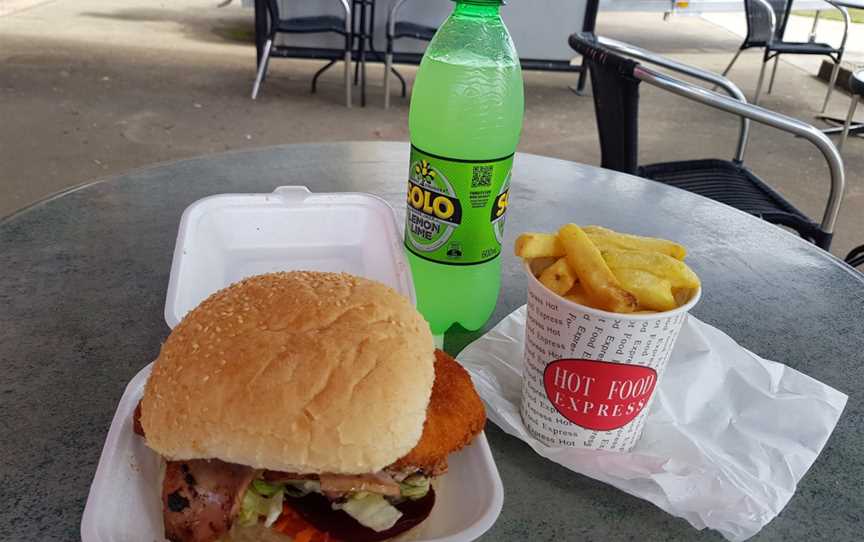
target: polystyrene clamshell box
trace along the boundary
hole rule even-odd
[[[311,193],[304,187],[280,187],[270,194],[226,194],[205,198],[190,205],[183,214],[175,248],[165,308],[166,323],[173,328],[186,313],[215,291],[251,275],[275,271],[299,270],[342,271],[380,281],[415,301],[413,287],[393,209],[383,200],[367,193]],[[158,481],[159,459],[132,430],[132,417],[151,369],[149,364],[129,382],[112,421],[82,517],[81,534],[83,542],[163,541],[162,514]],[[484,433],[469,446],[450,456],[449,471],[436,481],[436,504],[426,521],[403,537],[420,542],[453,542],[474,540],[490,528],[499,515],[503,502],[503,488]]]
[[[267,272],[296,270],[343,271],[382,282],[414,301],[414,292],[409,268],[403,254],[401,235],[392,209],[383,199],[365,193],[311,193],[306,187],[281,187],[269,194],[223,194],[202,199],[188,207],[182,217],[174,254],[164,314],[169,326],[174,327],[182,317],[212,293],[246,277]]]

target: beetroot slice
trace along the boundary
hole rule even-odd
[[[402,512],[402,516],[393,527],[385,531],[377,532],[362,525],[342,510],[333,510],[330,501],[321,494],[311,493],[303,497],[285,497],[285,502],[316,528],[329,533],[339,540],[354,542],[375,542],[394,537],[416,526],[428,517],[434,505],[435,499],[434,489],[430,488],[426,496],[417,500],[407,500],[394,506]]]

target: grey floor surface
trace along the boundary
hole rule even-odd
[[[0,217],[50,194],[72,186],[165,161],[235,149],[298,142],[358,140],[407,140],[408,101],[397,98],[389,111],[382,108],[381,68],[370,67],[369,106],[345,110],[339,69],[323,77],[318,95],[309,94],[308,81],[321,62],[276,59],[257,103],[248,99],[254,74],[254,50],[250,43],[251,11],[234,5],[218,10],[215,1],[190,0],[168,3],[131,0],[122,4],[105,0],[46,1],[18,0],[21,9],[0,17]],[[526,116],[519,150],[599,165],[599,152],[592,100],[572,94],[573,75],[530,72],[525,74]],[[643,85],[640,124],[640,162],[732,156],[737,134],[737,119]],[[656,13],[601,13],[597,31],[707,69],[722,71],[741,39],[729,31],[697,17],[672,17],[667,23]],[[804,141],[756,125],[745,163],[812,216],[821,216],[828,188],[828,170],[817,150]],[[764,98],[762,105],[823,127],[815,118],[827,85],[798,67],[781,61],[774,93]],[[848,186],[832,252],[841,255],[864,241],[864,141],[855,138],[845,148]],[[757,80],[760,54],[745,52],[730,76],[750,96]],[[829,112],[845,114],[849,97],[836,92]],[[415,70],[406,67],[402,70],[411,80]]]

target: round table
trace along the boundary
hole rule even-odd
[[[206,195],[230,192],[269,192],[279,185],[306,185],[313,191],[366,191],[386,197],[403,221],[409,147],[406,143],[347,143],[287,146],[217,155],[161,165],[74,189],[45,200],[0,222],[0,524],[0,540],[77,540],[81,514],[112,416],[127,382],[155,356],[168,331],[162,314],[176,232],[183,208]],[[523,230],[551,231],[564,222],[596,223],[622,230],[677,239],[690,249],[689,261],[703,279],[704,297],[693,313],[759,354],[781,361],[851,395],[848,406],[829,442],[785,510],[753,540],[858,540],[864,507],[864,420],[859,392],[864,389],[864,276],[825,252],[765,222],[684,191],[610,171],[561,160],[517,154],[505,247]],[[505,488],[505,508],[484,541],[592,540],[722,540],[717,532],[699,532],[650,504],[537,457],[528,446],[488,424],[487,433]],[[507,248],[503,257],[503,289],[489,327],[525,301],[526,284],[518,261]],[[454,354],[481,334],[463,331],[448,332],[444,347]]]

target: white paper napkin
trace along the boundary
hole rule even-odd
[[[793,496],[796,486],[821,451],[845,407],[848,396],[785,365],[758,357],[718,330],[689,315],[657,390],[641,440],[631,454],[544,446],[526,432],[519,413],[525,314],[524,305],[505,318],[491,331],[465,348],[457,358],[471,374],[476,387],[486,405],[488,418],[505,431],[529,444],[537,453],[572,470],[614,486],[630,494],[648,500],[669,513],[684,518],[697,529],[714,528],[730,541],[742,541],[754,535],[778,514]]]

